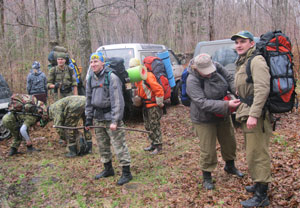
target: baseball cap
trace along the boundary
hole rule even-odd
[[[254,37],[252,33],[248,31],[244,30],[242,31],[241,31],[231,37],[231,40],[236,40],[237,38],[250,39],[253,41],[254,39]]]
[[[211,57],[210,55],[206,53],[201,53],[203,54],[200,54],[193,59],[193,62],[191,66],[194,69],[196,69],[202,73],[202,74],[207,75],[212,73],[216,71],[216,68],[212,61]]]

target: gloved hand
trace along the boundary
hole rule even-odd
[[[93,124],[93,123],[92,119],[86,119],[85,126],[86,127],[92,126]]]
[[[60,88],[61,83],[60,85],[60,83],[55,83],[55,89],[58,90],[56,89]]]

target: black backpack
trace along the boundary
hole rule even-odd
[[[272,32],[268,32],[262,35],[261,36],[259,42],[256,43],[256,50],[250,58],[246,66],[247,79],[245,80],[249,83],[253,83],[250,67],[253,58],[258,55],[262,55],[265,59],[270,70],[271,79],[270,82],[270,93],[265,106],[271,113],[281,113],[288,112],[292,110],[295,104],[296,94],[295,90],[296,86],[296,82],[294,77],[293,66],[293,56],[291,50],[291,42],[289,38],[284,34],[280,31],[276,31]],[[253,96],[250,96],[246,98],[241,98],[241,101],[251,106],[253,102]]]
[[[122,88],[124,100],[125,101],[124,118],[125,119],[129,118],[132,111],[132,101],[131,90],[126,90],[126,83],[130,82],[130,79],[128,73],[125,68],[124,63],[124,59],[119,57],[114,57],[110,58],[107,58],[106,61],[107,66],[105,69],[105,75],[104,86],[109,87],[111,73],[113,73],[118,76],[122,83]]]

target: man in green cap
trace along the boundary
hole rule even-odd
[[[247,77],[246,68],[249,59],[252,58],[255,50],[255,44],[253,35],[247,31],[240,31],[240,32],[232,36],[231,40],[235,41],[235,49],[239,56],[238,60],[236,62],[236,69],[235,80],[236,94],[239,96],[242,103],[238,108],[236,114],[236,120],[241,122],[245,138],[246,148],[246,157],[251,178],[255,184],[251,186],[246,186],[246,191],[254,193],[254,196],[248,200],[240,202],[245,207],[263,207],[269,205],[269,200],[267,195],[268,185],[271,181],[271,165],[269,151],[269,141],[271,134],[270,115],[266,108],[264,107],[270,91],[270,77],[269,68],[263,56],[257,55],[251,60],[250,68],[253,80],[253,84],[246,81]],[[250,97],[253,98],[252,104],[244,102]]]
[[[48,89],[54,89],[54,100],[57,101],[57,100],[70,95],[78,95],[76,79],[72,68],[67,65],[66,66],[67,54],[65,53],[61,52],[57,54],[57,66],[55,66],[50,69],[47,84]]]

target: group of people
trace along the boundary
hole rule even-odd
[[[245,70],[248,60],[255,50],[254,36],[248,31],[241,31],[230,38],[235,42],[236,51],[239,56],[236,62],[237,69],[234,77],[221,65],[213,61],[208,54],[200,54],[191,60],[188,67],[187,92],[191,100],[190,115],[196,134],[200,141],[200,167],[203,173],[203,187],[208,190],[215,188],[212,178],[212,173],[217,166],[216,139],[221,147],[221,154],[225,164],[224,171],[242,178],[244,174],[235,167],[236,155],[236,143],[232,121],[230,115],[232,111],[236,109],[236,121],[240,122],[244,133],[246,148],[246,157],[251,177],[255,185],[245,187],[247,192],[251,192],[255,195],[248,200],[240,202],[244,207],[265,206],[269,204],[267,193],[268,185],[271,181],[270,158],[268,147],[271,133],[269,114],[264,107],[270,88],[270,78],[268,66],[264,58],[259,55],[254,57],[250,66],[253,78],[253,83],[246,82],[247,75]],[[131,160],[129,150],[125,140],[125,133],[123,129],[118,127],[123,127],[124,100],[121,79],[113,73],[110,74],[109,84],[105,83],[106,76],[110,69],[105,63],[105,58],[101,52],[95,52],[90,55],[90,65],[92,72],[89,76],[86,83],[86,97],[77,95],[77,85],[71,69],[65,64],[66,60],[64,54],[58,55],[57,60],[58,65],[50,69],[47,84],[42,80],[38,88],[44,91],[38,91],[36,86],[27,87],[29,94],[36,94],[45,93],[53,88],[56,102],[49,107],[49,117],[54,119],[54,125],[76,126],[80,118],[84,120],[85,134],[91,151],[92,147],[91,135],[89,131],[94,125],[104,127],[94,129],[104,170],[94,177],[97,179],[114,176],[111,147],[112,146],[122,168],[122,176],[116,183],[121,186],[133,179],[130,169]],[[152,154],[159,154],[162,150],[162,136],[160,126],[160,121],[162,114],[164,92],[162,87],[157,81],[153,73],[148,71],[147,80],[143,80],[135,84],[136,92],[134,99],[138,100],[143,107],[143,117],[146,130],[151,131],[149,135],[150,146],[144,149]],[[9,123],[13,123],[15,119],[24,121],[20,131],[21,135],[16,130],[16,126],[10,128],[15,140],[9,155],[14,155],[21,142],[22,135],[26,140],[28,149],[32,151],[32,146],[27,131],[37,120],[36,118],[27,119],[10,116],[10,120],[4,117],[3,122],[5,126],[10,127]],[[69,149],[68,157],[76,157],[75,136],[76,132],[72,130],[67,132],[59,129],[60,140],[67,140]],[[36,61],[33,65],[33,75],[27,79],[29,83],[39,72],[40,65]],[[243,102],[238,97],[243,98],[253,96],[254,100],[251,106]],[[141,65],[138,59],[131,59],[130,67]],[[229,100],[223,99],[229,92],[237,97]]]
[[[269,205],[269,200],[267,195],[268,185],[271,181],[271,170],[269,150],[269,140],[271,135],[270,114],[264,107],[268,97],[270,89],[270,75],[268,66],[264,58],[260,55],[255,56],[251,62],[250,68],[252,73],[253,83],[246,82],[247,77],[246,68],[249,59],[253,54],[255,50],[254,35],[248,31],[241,31],[232,36],[231,40],[235,41],[235,48],[239,57],[236,62],[236,70],[235,77],[231,76],[220,64],[213,62],[208,54],[201,54],[193,58],[190,62],[188,71],[189,73],[187,80],[187,93],[191,100],[190,115],[195,131],[200,141],[200,167],[203,172],[203,184],[204,188],[209,190],[214,189],[214,185],[211,174],[216,167],[217,163],[216,148],[216,140],[217,138],[221,148],[221,154],[225,164],[224,170],[228,173],[243,177],[244,174],[239,171],[235,166],[236,154],[236,144],[232,122],[229,116],[233,109],[236,109],[236,121],[240,122],[245,138],[246,154],[246,158],[250,175],[255,185],[245,187],[246,191],[255,194],[249,199],[240,203],[245,207],[263,207]],[[250,96],[254,97],[252,106],[241,101]],[[229,100],[223,99],[230,91],[236,98]]]

